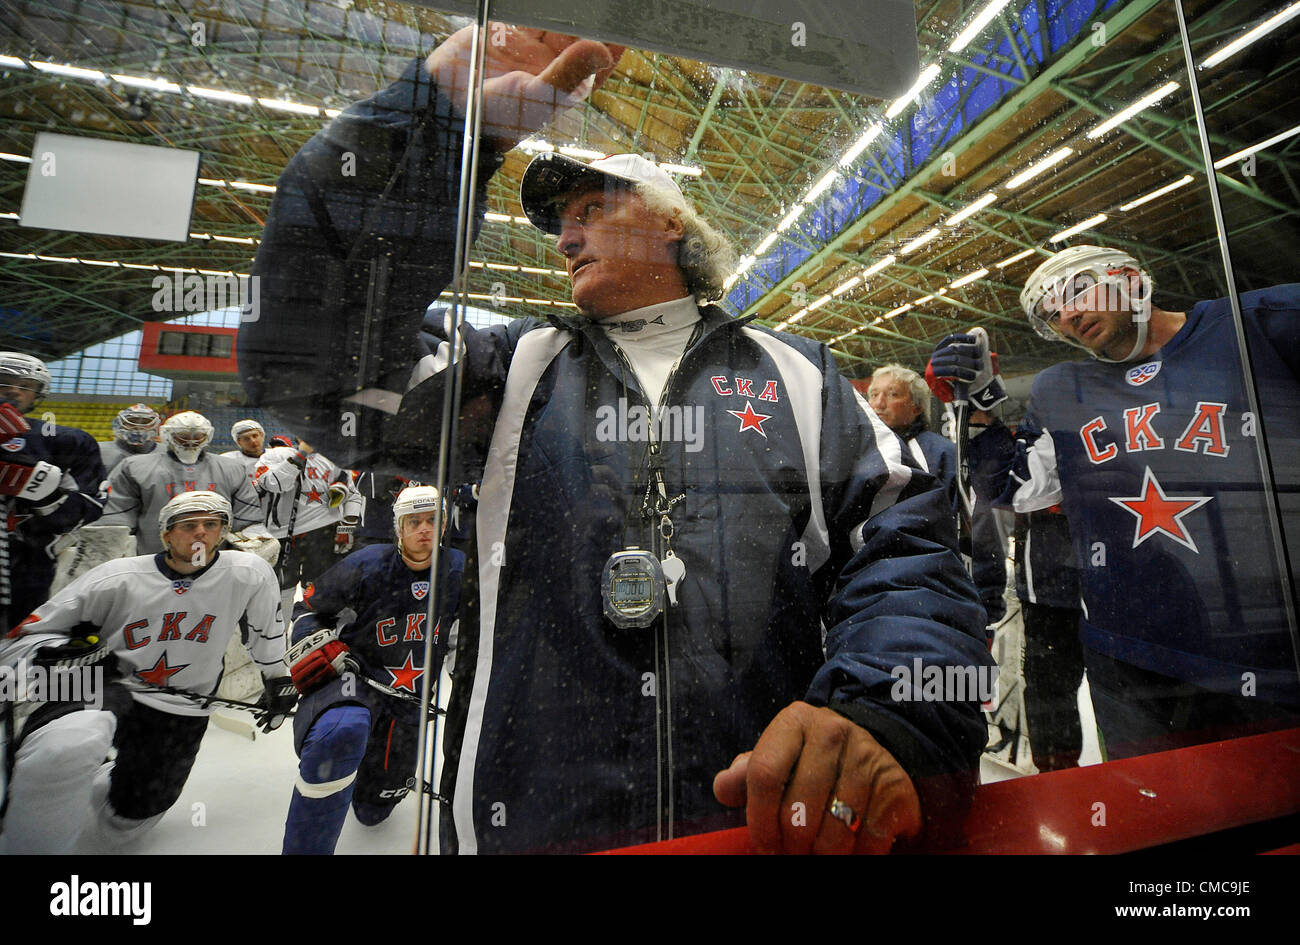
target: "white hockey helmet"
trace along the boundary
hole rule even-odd
[[[159,513],[159,539],[165,544],[165,534],[178,522],[184,518],[195,515],[208,515],[220,518],[223,522],[222,539],[228,535],[232,520],[232,510],[230,502],[222,495],[209,491],[187,491],[176,495],[165,504]]]
[[[199,413],[191,411],[185,411],[176,414],[166,420],[161,426],[161,438],[165,445],[172,450],[180,461],[188,465],[196,462],[204,449],[212,441],[214,429],[210,421]]]
[[[1117,306],[1129,308],[1138,329],[1134,348],[1121,361],[1131,361],[1139,355],[1146,342],[1151,314],[1152,282],[1138,260],[1127,252],[1091,245],[1080,245],[1063,249],[1042,263],[1028,278],[1020,295],[1020,304],[1035,331],[1044,338],[1063,341],[1088,352],[1096,360],[1115,362],[1078,341],[1066,337],[1056,329],[1060,309],[1078,296],[1099,284],[1104,286],[1109,302],[1112,298]],[[1121,271],[1130,267],[1140,274],[1139,294],[1132,293],[1129,278]]]
[[[19,385],[34,391],[37,401],[49,391],[51,384],[51,375],[44,362],[34,356],[12,351],[0,351],[0,377],[16,378]]]
[[[408,486],[399,493],[392,507],[395,534],[400,544],[401,536],[401,520],[408,515],[437,510],[442,505],[437,487],[422,485],[420,486]]]
[[[252,419],[243,419],[236,421],[232,426],[230,432],[232,440],[237,441],[239,436],[251,431],[261,432],[265,437],[265,429],[260,423]]]
[[[143,446],[153,440],[161,424],[161,418],[158,413],[144,403],[137,403],[119,412],[115,417],[112,423],[114,439],[131,447]]]

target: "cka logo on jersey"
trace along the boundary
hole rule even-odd
[[[416,600],[424,600],[429,593],[430,585],[430,581],[416,581],[411,584],[411,591]]]
[[[1125,381],[1132,386],[1142,386],[1158,374],[1162,365],[1162,361],[1155,361],[1133,367],[1126,372]]]
[[[14,437],[0,444],[0,448],[10,452],[17,452],[22,450],[25,446],[25,439],[22,437]]]
[[[189,579],[177,579],[172,582],[172,590],[177,595],[183,595],[189,590],[193,582]]]

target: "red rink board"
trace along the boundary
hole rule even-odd
[[[934,851],[971,854],[1122,853],[1180,841],[1300,812],[1300,729],[1286,730],[984,785],[977,790],[964,832],[969,845],[957,850]],[[656,855],[675,854],[749,854],[747,829],[741,828],[605,852],[615,854]],[[1291,852],[1293,848],[1285,847],[1274,852]]]

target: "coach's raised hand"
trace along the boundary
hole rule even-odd
[[[496,149],[505,151],[580,101],[606,80],[624,51],[621,47],[540,30],[517,28],[491,22],[486,35],[483,136]],[[425,67],[443,93],[463,115],[466,111],[469,89],[470,58],[475,26],[457,31],[429,55]]]

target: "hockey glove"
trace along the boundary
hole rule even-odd
[[[287,461],[301,470],[305,469],[307,461],[305,453],[300,451],[296,451],[287,457]]]
[[[345,522],[340,522],[336,529],[336,533],[334,541],[334,554],[347,555],[353,549],[355,538],[356,525]]]
[[[291,678],[286,676],[264,680],[264,689],[258,704],[262,709],[255,715],[257,723],[264,733],[268,733],[278,728],[292,711],[298,699],[298,693]]]
[[[30,425],[18,409],[7,401],[0,400],[0,442],[4,442],[14,437],[30,431]]]
[[[62,470],[57,466],[22,453],[12,453],[0,460],[0,495],[16,497],[30,502],[39,515],[53,510],[41,511],[45,506],[59,499]]]
[[[332,484],[328,487],[328,504],[331,509],[339,507],[348,496],[348,488],[344,483],[337,482]]]
[[[77,669],[86,667],[103,666],[109,673],[116,669],[116,656],[99,636],[90,633],[84,637],[74,638],[63,644],[42,646],[37,649],[32,659],[33,665],[53,669]]]
[[[347,645],[338,640],[336,631],[330,627],[312,633],[290,646],[285,657],[285,662],[289,666],[292,682],[299,692],[305,695],[350,670],[353,665]]]
[[[988,411],[1008,397],[998,371],[997,356],[989,350],[987,335],[981,328],[969,334],[958,333],[950,335],[941,340],[933,352],[926,371],[926,380],[933,393],[945,404],[955,400],[954,382],[969,385],[968,395],[973,407]]]

